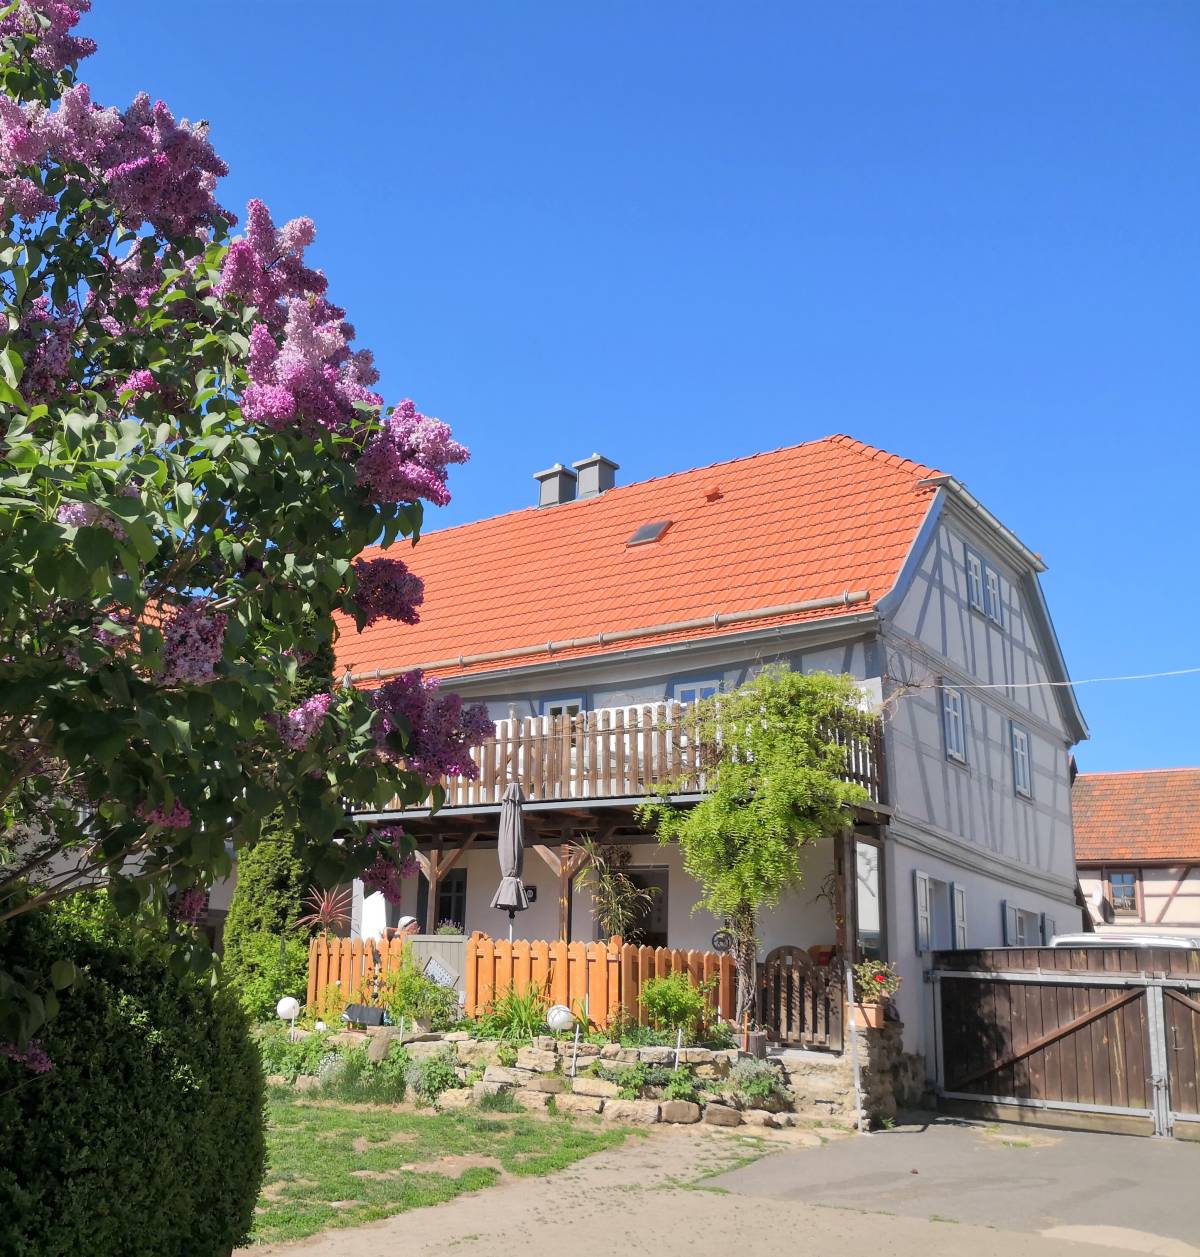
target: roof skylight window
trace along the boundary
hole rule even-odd
[[[671,525],[672,521],[668,520],[661,520],[645,524],[638,528],[625,544],[630,547],[657,542]]]

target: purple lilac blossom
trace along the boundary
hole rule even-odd
[[[440,421],[420,414],[411,400],[406,400],[381,422],[381,430],[372,438],[355,466],[359,483],[365,486],[372,503],[414,502],[423,498],[441,507],[451,500],[446,484],[448,465],[465,463],[470,458],[466,448],[452,439],[449,427]]]
[[[270,716],[269,721],[276,729],[282,741],[292,750],[301,751],[307,746],[325,718],[333,699],[333,694],[321,694],[312,697],[282,716]]]
[[[386,855],[380,855],[369,868],[362,873],[361,879],[368,893],[381,892],[390,904],[400,904],[402,895],[402,888],[400,882],[401,875],[397,866]]]
[[[495,732],[494,724],[483,704],[464,707],[461,697],[454,692],[441,693],[437,677],[425,678],[420,670],[412,670],[387,682],[372,692],[371,699],[379,715],[375,728],[377,744],[383,754],[403,759],[409,769],[431,785],[444,776],[459,776],[475,780],[479,769],[469,753]],[[400,717],[406,720],[411,731],[406,752],[397,752],[387,745],[387,736],[401,727]]]
[[[365,626],[370,626],[380,619],[393,620],[415,625],[419,620],[417,609],[424,601],[424,583],[402,561],[384,558],[354,560],[353,569],[356,580],[354,601],[365,617]]]
[[[197,925],[205,910],[207,902],[207,895],[203,887],[191,887],[176,894],[172,899],[170,908],[172,919],[191,926]]]
[[[117,392],[131,392],[139,396],[151,394],[158,391],[158,385],[152,372],[147,369],[140,369],[132,372],[120,387]]]
[[[27,401],[37,403],[51,400],[63,392],[63,382],[69,367],[73,350],[73,338],[78,325],[79,313],[73,302],[56,311],[48,296],[41,295],[32,302],[20,321],[18,335],[31,341],[31,346],[24,352],[25,367],[20,390]]]
[[[52,1061],[37,1040],[30,1039],[25,1049],[18,1048],[14,1042],[0,1042],[0,1055],[26,1066],[32,1073],[43,1074],[49,1072],[53,1067]]]
[[[77,528],[90,527],[100,527],[109,531],[117,540],[127,540],[127,533],[121,524],[96,504],[89,502],[70,501],[60,504],[55,517],[59,523]]]
[[[20,0],[13,12],[0,20],[0,38],[28,35],[37,40],[31,57],[43,68],[57,72],[92,54],[97,49],[94,40],[70,34],[82,14],[91,10],[91,0]]]
[[[138,817],[150,824],[164,828],[181,829],[189,826],[192,818],[190,810],[177,799],[169,810],[161,805],[153,807],[144,802],[137,809]]]
[[[315,237],[315,226],[310,218],[296,218],[277,231],[266,204],[255,198],[247,206],[247,229],[245,237],[231,244],[222,266],[216,292],[225,297],[235,296],[257,307],[260,316],[271,329],[281,330],[287,321],[287,299],[324,295],[328,282],[322,273],[304,265],[303,252]]]
[[[204,599],[197,598],[177,610],[163,627],[164,640],[162,678],[166,684],[180,683],[202,684],[213,679],[215,666],[222,656],[227,616],[212,612]]]

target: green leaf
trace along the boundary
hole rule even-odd
[[[77,971],[75,964],[67,959],[58,959],[51,965],[50,978],[52,986],[57,990],[62,990],[72,985],[76,981]]]

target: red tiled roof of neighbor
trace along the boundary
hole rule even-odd
[[[1143,771],[1079,774],[1071,790],[1077,863],[1175,860],[1200,860],[1200,767]]]
[[[338,667],[357,674],[654,626],[866,591],[870,599],[851,605],[783,615],[533,654],[513,660],[437,669],[445,677],[576,656],[592,656],[700,636],[704,638],[868,609],[892,588],[929,507],[933,488],[917,484],[938,471],[840,435],[783,449],[614,488],[599,497],[520,511],[424,535],[411,555],[412,568],[425,580],[426,596],[418,626],[382,621],[358,635],[351,621],[339,616]],[[626,543],[640,526],[663,519],[672,523],[657,542],[630,547]],[[393,547],[392,554],[409,559],[408,551]]]

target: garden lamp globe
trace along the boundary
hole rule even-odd
[[[546,1020],[551,1029],[558,1032],[567,1031],[575,1026],[576,1018],[568,1007],[561,1005],[554,1005],[546,1012]]]
[[[293,1021],[299,1016],[300,1007],[298,1001],[293,997],[283,997],[278,1003],[276,1009],[277,1016],[283,1020]]]

